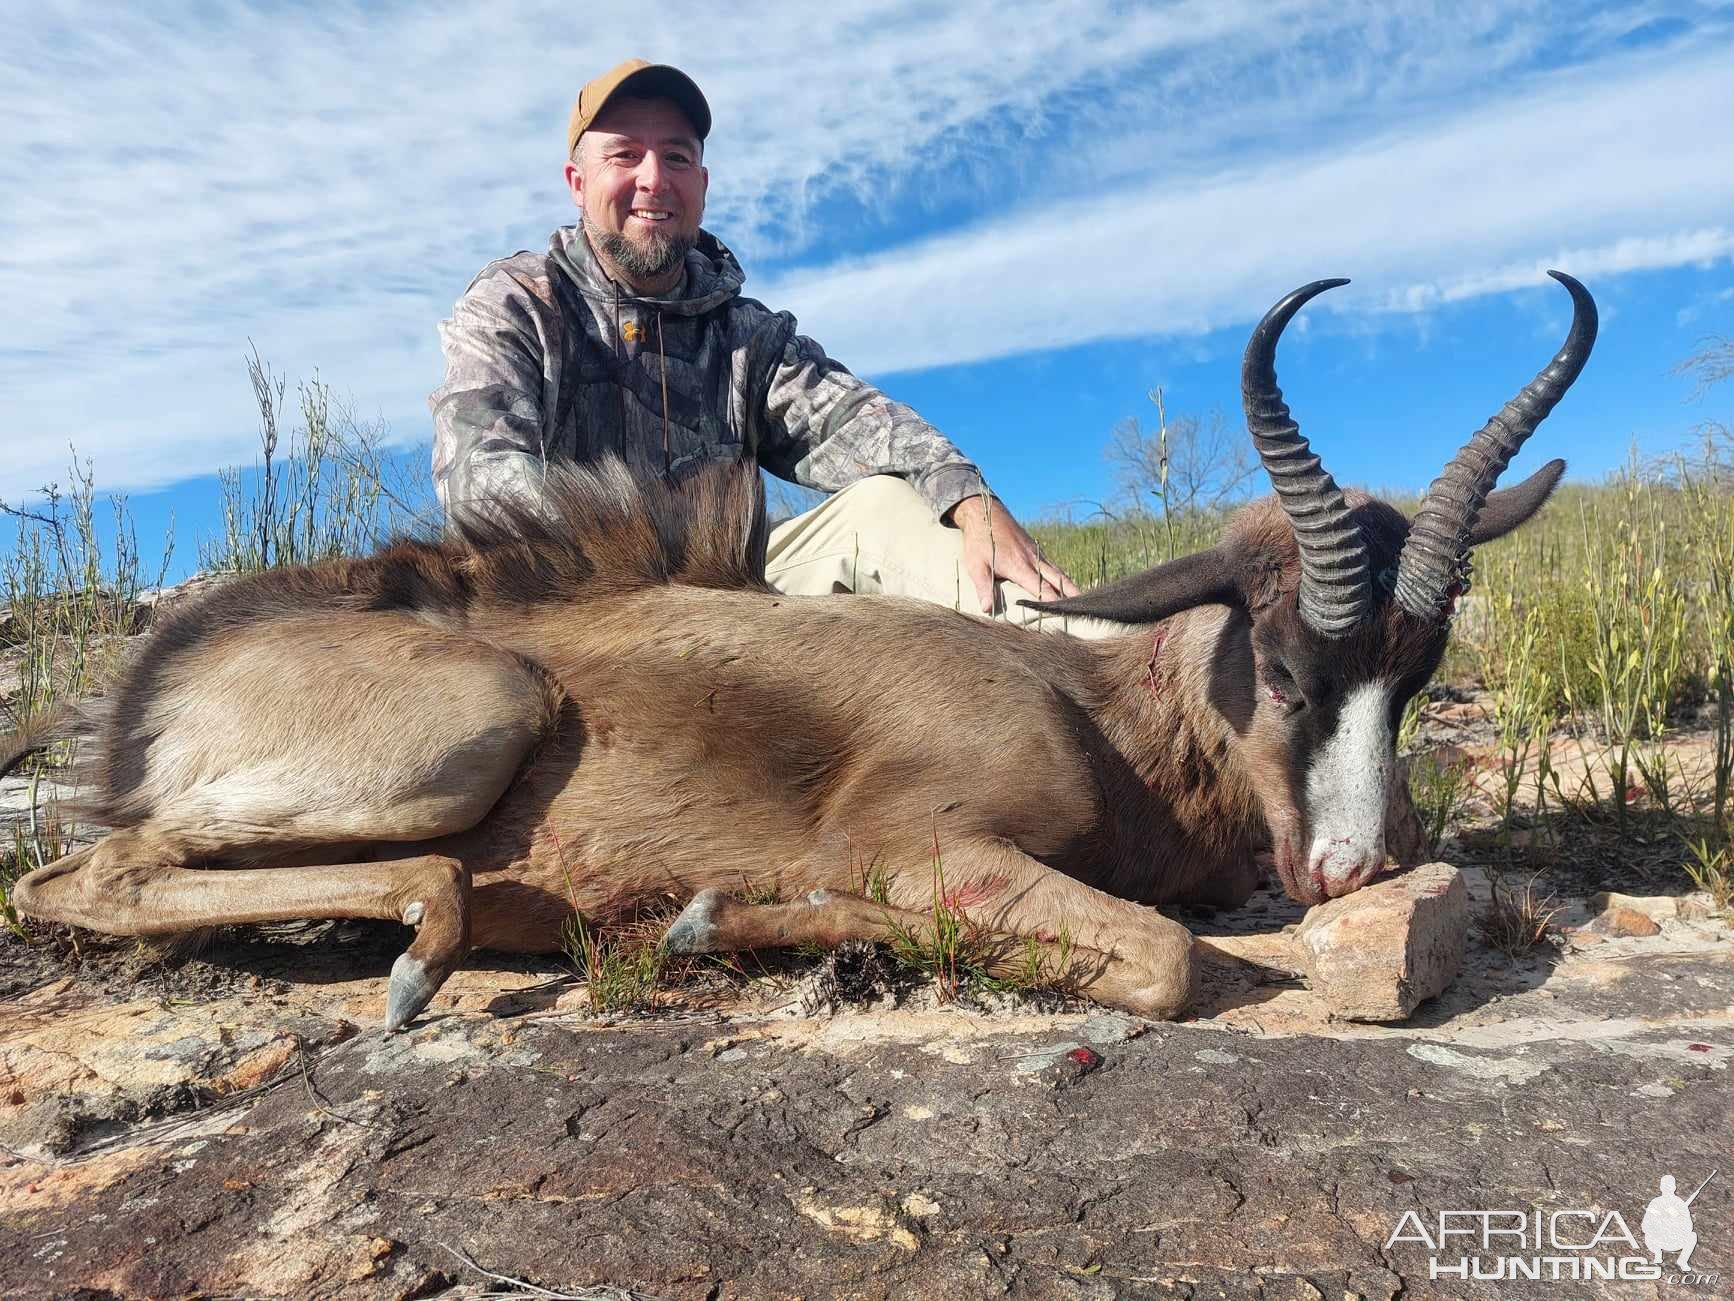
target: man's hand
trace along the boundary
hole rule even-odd
[[[995,579],[1010,580],[1041,600],[1080,594],[1078,587],[1067,574],[1039,557],[1036,544],[996,497],[975,495],[958,502],[942,519],[963,532],[963,566],[975,588],[983,613],[995,612]]]

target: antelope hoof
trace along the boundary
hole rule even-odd
[[[670,926],[664,937],[663,946],[667,952],[674,954],[701,954],[715,951],[721,914],[730,901],[729,896],[721,889],[711,888],[699,892]]]
[[[435,978],[423,962],[406,952],[398,957],[393,966],[388,987],[388,1000],[385,1028],[390,1034],[400,1031],[425,1008],[443,983],[443,977]]]

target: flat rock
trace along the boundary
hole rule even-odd
[[[1404,1020],[1422,1002],[1443,992],[1459,972],[1465,950],[1469,919],[1468,892],[1456,868],[1436,862],[1375,883],[1353,893],[1310,909],[1295,936],[1308,981],[1328,1002],[1334,1014],[1348,1020],[1383,1022]]]
[[[1616,905],[1605,909],[1590,923],[1590,929],[1598,933],[1612,936],[1645,937],[1658,934],[1661,929],[1659,922],[1651,915],[1623,905]]]
[[[1306,1035],[1263,1040],[1202,1025],[1161,1025],[1113,1047],[1094,1068],[1024,1070],[1031,1057],[1080,1052],[1084,1017],[844,1016],[824,1021],[736,1022],[719,1028],[743,1055],[711,1055],[712,1032],[679,1023],[605,1027],[586,1019],[450,1013],[406,1036],[368,1029],[308,1054],[307,1062],[237,1106],[209,1102],[138,1138],[50,1160],[0,1161],[0,1295],[17,1298],[227,1296],[380,1300],[478,1295],[490,1270],[560,1294],[702,1298],[864,1297],[876,1301],[949,1301],[962,1297],[1340,1297],[1517,1300],[1643,1296],[1624,1282],[1460,1284],[1431,1278],[1432,1251],[1412,1240],[1389,1245],[1406,1214],[1434,1226],[1445,1209],[1610,1207],[1635,1226],[1663,1173],[1691,1186],[1734,1159],[1726,1123],[1730,1027],[1636,1024],[1617,1041],[1532,1032],[1514,1047],[1399,1037],[1322,1042]],[[1698,1206],[1703,1270],[1727,1278],[1726,1207],[1712,1185]]]
[[[1714,916],[1716,909],[1710,895],[1704,892],[1681,895],[1638,896],[1609,891],[1593,894],[1588,901],[1588,910],[1599,917],[1618,909],[1629,911],[1658,922],[1680,919],[1702,919]],[[1634,933],[1650,934],[1655,932],[1641,931]]]
[[[1722,1176],[1694,1203],[1705,1282],[1644,1292],[1621,1280],[1471,1282],[1435,1276],[1424,1244],[1390,1240],[1407,1213],[1435,1228],[1448,1208],[1617,1209],[1635,1229],[1663,1173],[1691,1188],[1734,1163],[1727,1108],[1734,1051],[1734,935],[1722,920],[1669,920],[1662,936],[1608,939],[1589,955],[1556,949],[1514,960],[1471,941],[1463,972],[1440,997],[1402,1025],[1328,1019],[1332,1005],[1288,966],[1301,906],[1268,895],[1219,919],[1257,930],[1211,977],[1188,1021],[1156,1024],[1091,1007],[921,1005],[802,1015],[791,975],[711,1009],[680,993],[659,1010],[605,1020],[574,1004],[559,962],[474,954],[408,1035],[377,1027],[402,927],[354,922],[228,931],[183,966],[134,968],[127,945],[88,938],[78,961],[0,931],[0,1298],[231,1296],[391,1301],[507,1294],[483,1269],[564,1295],[712,1298],[1212,1297],[1486,1301],[1725,1295],[1734,1253]]]

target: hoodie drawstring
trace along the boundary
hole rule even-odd
[[[659,370],[661,381],[662,415],[662,441],[664,460],[664,475],[666,481],[671,475],[671,450],[669,426],[669,406],[666,355],[663,339],[663,313],[659,308],[656,315],[658,340]]]
[[[613,385],[619,417],[619,454],[623,462],[629,463],[627,456],[627,411],[624,394],[624,374],[625,360],[621,351],[621,314],[618,287],[614,287],[612,295],[614,326],[613,346],[617,362],[616,374]]]

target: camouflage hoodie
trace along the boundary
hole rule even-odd
[[[682,282],[667,299],[628,294],[602,271],[577,225],[554,231],[547,254],[521,252],[483,268],[440,328],[447,377],[428,399],[435,425],[433,474],[445,510],[496,491],[536,493],[547,459],[586,461],[615,450],[640,473],[682,476],[708,461],[753,458],[777,476],[830,493],[874,473],[906,477],[939,515],[981,487],[980,471],[931,425],[827,357],[815,342],[796,333],[794,317],[738,295],[745,276],[730,251],[706,232],[687,256]]]

